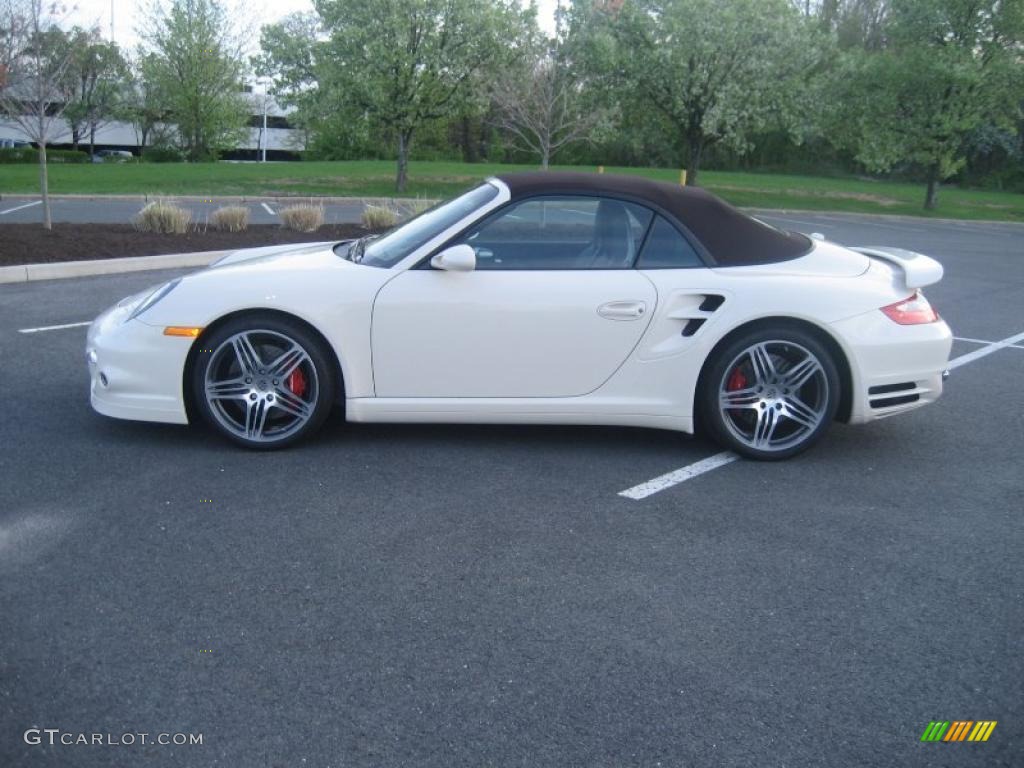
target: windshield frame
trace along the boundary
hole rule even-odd
[[[510,193],[506,185],[496,178],[488,178],[457,196],[442,201],[397,227],[393,228],[368,244],[360,260],[357,264],[375,268],[400,270],[418,262],[422,255],[429,252],[467,226],[509,200]],[[414,245],[412,249],[392,259],[371,261],[372,248],[416,221],[486,186],[490,187],[495,191],[492,196],[446,227]],[[351,241],[349,248],[353,247],[356,241]]]

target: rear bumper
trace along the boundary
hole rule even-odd
[[[862,423],[906,412],[934,402],[942,393],[952,342],[952,332],[944,321],[919,325],[902,326],[893,322],[881,312],[874,311],[835,323],[831,326],[847,347],[853,388],[849,423]]]
[[[125,314],[120,307],[114,307],[97,318],[88,330],[86,355],[90,378],[90,399],[93,409],[104,415],[124,419],[184,424],[188,422],[182,395],[182,373],[191,343],[190,339],[164,336],[161,329],[133,320],[124,323]]]

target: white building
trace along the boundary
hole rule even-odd
[[[288,116],[294,110],[283,108],[269,95],[266,99],[266,112],[267,128],[265,146],[269,158],[280,159],[286,158],[305,148],[305,132],[294,128],[288,122]],[[244,95],[251,105],[251,115],[246,139],[237,147],[225,153],[225,157],[237,159],[256,159],[263,146],[263,116],[264,94],[247,90]],[[95,149],[125,149],[139,155],[141,138],[134,125],[126,122],[114,121],[100,126],[96,131]],[[64,149],[72,148],[71,126],[63,119],[55,123],[49,146]],[[27,137],[17,125],[0,117],[0,139],[12,139],[20,141],[29,141]],[[79,149],[88,151],[89,137],[87,133],[79,138]],[[151,136],[146,144],[153,144]]]

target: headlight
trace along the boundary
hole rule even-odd
[[[130,313],[124,322],[127,322],[137,317],[149,309],[161,300],[181,282],[181,278],[177,278],[155,289],[139,303]]]

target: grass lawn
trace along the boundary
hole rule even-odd
[[[96,194],[317,196],[322,195],[364,197],[394,196],[394,163],[388,161],[174,164],[110,164],[50,165],[50,189],[55,194]],[[947,187],[940,190],[938,210],[929,214],[922,209],[924,186],[919,185],[848,178],[832,178],[729,172],[701,171],[701,185],[738,206],[896,214],[971,219],[1024,221],[1024,195]],[[432,198],[449,196],[491,174],[521,170],[534,170],[534,166],[495,165],[446,162],[412,162],[408,195]],[[38,171],[34,165],[0,165],[0,193],[38,193]],[[609,168],[608,173],[630,173],[677,183],[678,169]],[[575,170],[594,171],[594,167],[580,167]]]

